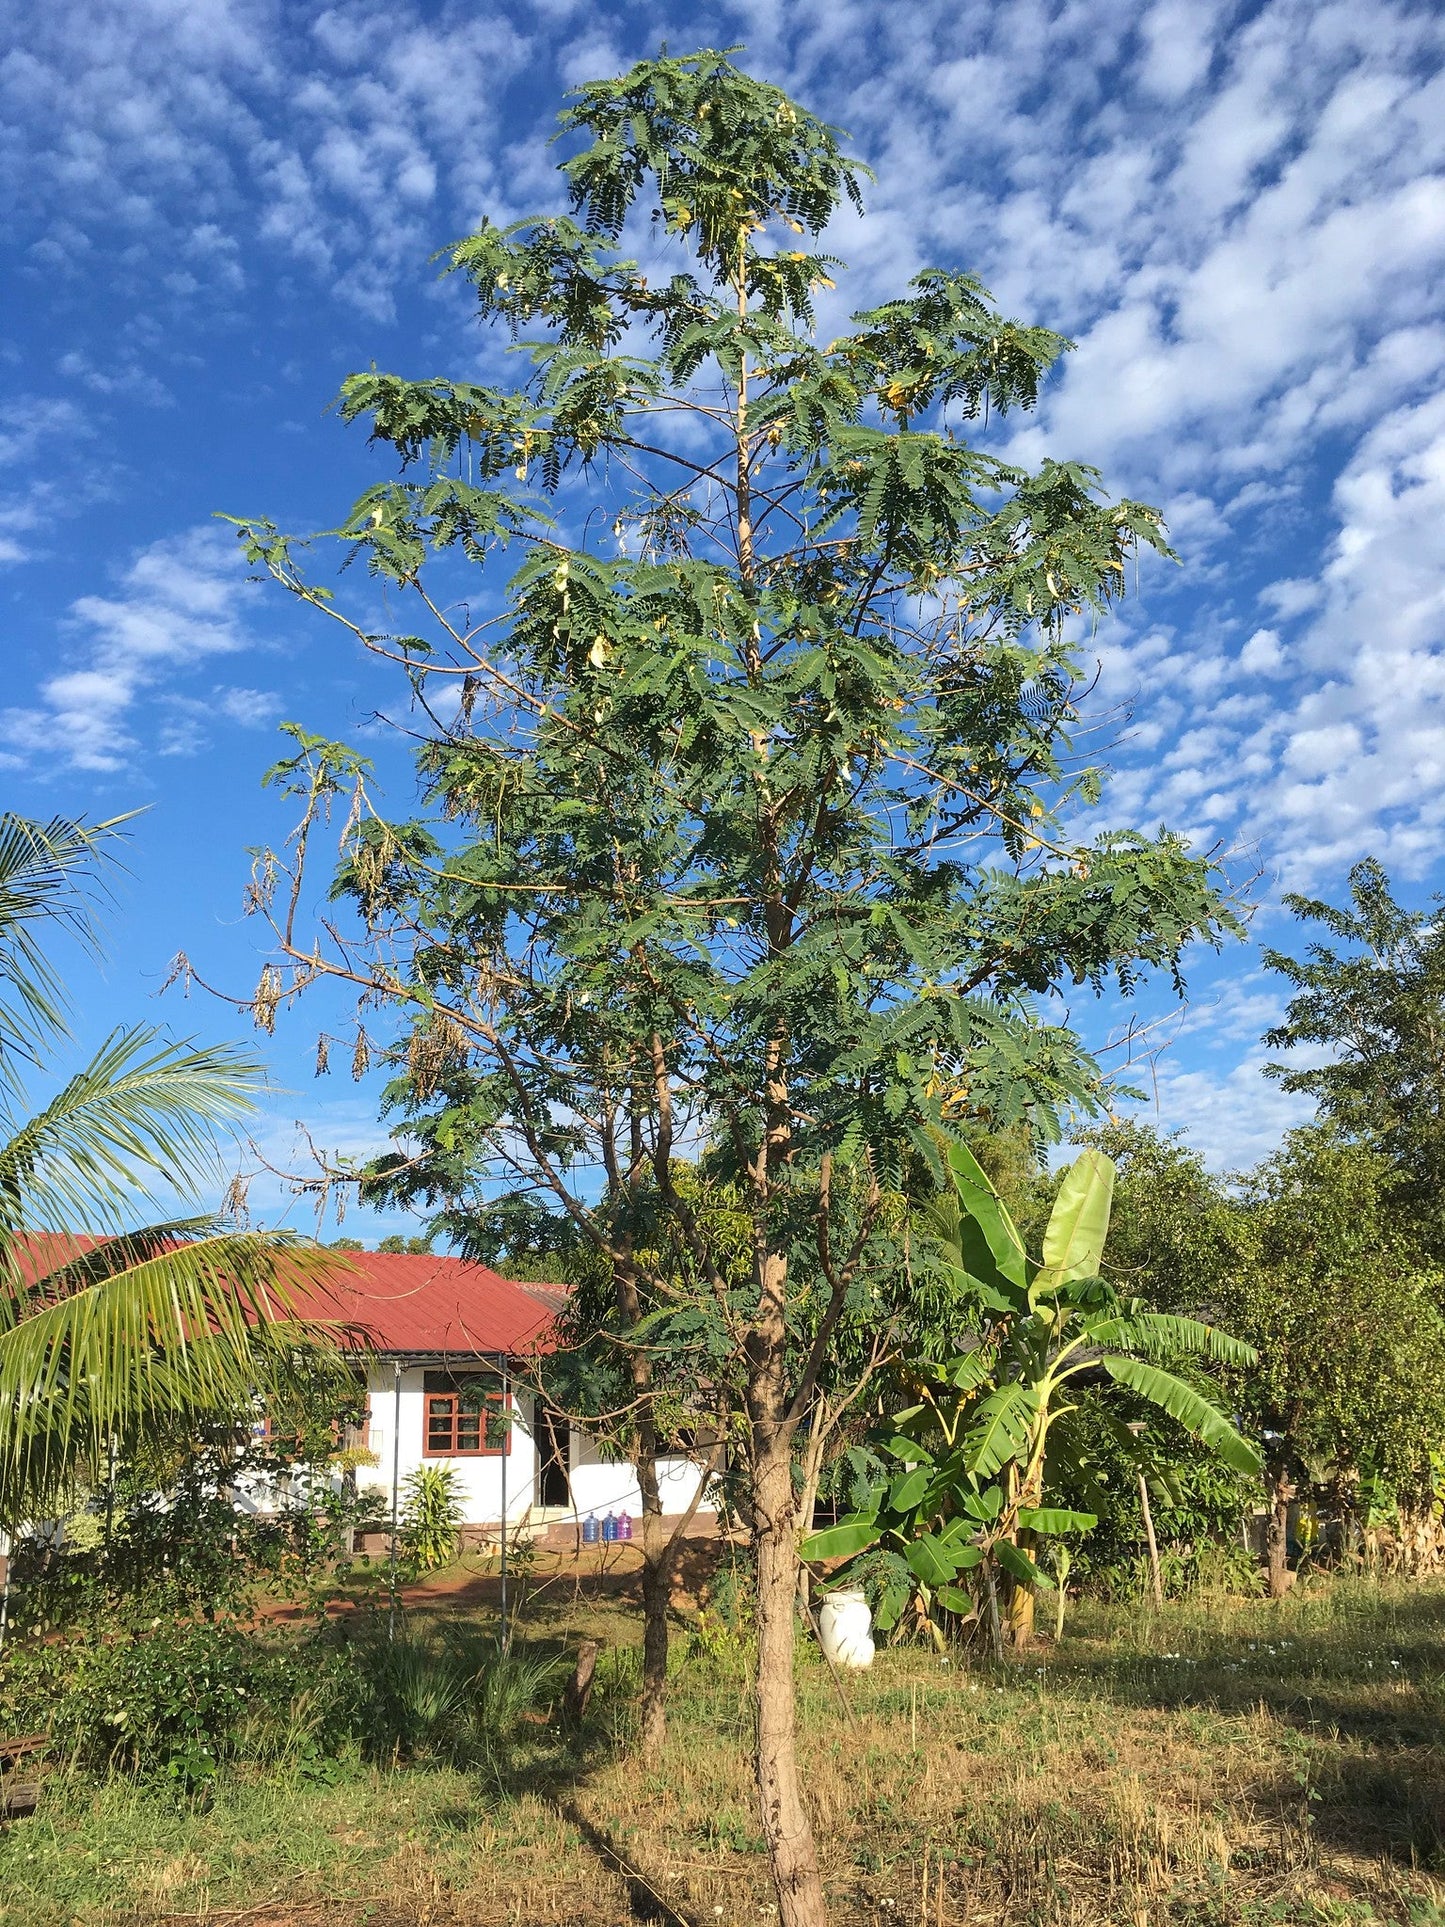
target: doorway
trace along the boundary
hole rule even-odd
[[[569,1472],[571,1427],[568,1419],[550,1408],[539,1405],[537,1412],[538,1502],[542,1508],[567,1509],[571,1502]]]

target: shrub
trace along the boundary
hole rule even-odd
[[[402,1545],[405,1555],[417,1569],[427,1571],[450,1563],[458,1554],[463,1511],[455,1467],[425,1464],[409,1475],[405,1485],[405,1500],[402,1516]]]
[[[352,1662],[361,1685],[363,1734],[369,1753],[379,1758],[435,1753],[461,1763],[493,1760],[507,1749],[521,1720],[555,1689],[560,1661],[511,1652],[490,1640],[428,1638],[402,1622],[391,1639],[382,1635],[379,1625],[351,1643]]]
[[[57,1749],[85,1768],[164,1776],[189,1793],[204,1787],[224,1759],[283,1751],[296,1700],[309,1697],[313,1725],[326,1726],[325,1740],[336,1743],[354,1721],[355,1687],[334,1654],[319,1667],[311,1646],[269,1644],[229,1623],[158,1620],[141,1632],[106,1640],[11,1644],[0,1670],[0,1729],[48,1728]]]

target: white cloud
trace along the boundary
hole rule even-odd
[[[47,219],[33,246],[52,268],[72,272],[95,240],[110,246],[118,229],[143,240],[142,268],[180,298],[231,298],[244,281],[242,259],[257,238],[290,255],[370,314],[389,313],[395,276],[419,274],[431,249],[480,213],[483,193],[505,199],[507,183],[495,175],[498,90],[521,69],[529,43],[500,11],[447,5],[429,14],[372,2],[319,11],[287,7],[278,0],[208,0],[184,7],[169,0],[87,0],[59,9],[25,5],[0,70],[0,179],[20,206]]]
[[[1159,0],[1145,15],[1140,28],[1144,52],[1140,65],[1140,80],[1147,92],[1173,102],[1199,84],[1208,72],[1212,49],[1212,30],[1220,20],[1216,9],[1179,0]]]
[[[252,593],[235,542],[210,525],[150,545],[132,561],[113,596],[86,595],[72,603],[66,625],[71,663],[41,682],[34,705],[0,710],[0,751],[11,764],[54,765],[58,760],[76,768],[107,772],[126,767],[139,749],[136,714],[144,697],[170,689],[175,679],[209,659],[239,651],[251,643],[242,622],[243,605]],[[218,691],[218,701],[204,707],[253,724],[274,700],[251,690]],[[187,753],[200,742],[194,704],[191,716],[165,726],[159,744],[162,753]]]
[[[1183,1128],[1190,1143],[1216,1171],[1244,1170],[1275,1148],[1286,1131],[1309,1120],[1313,1109],[1306,1099],[1284,1092],[1261,1072],[1265,1054],[1252,1050],[1241,1060],[1222,1070],[1189,1066],[1166,1055],[1158,1066],[1150,1103],[1139,1114],[1164,1129]]]
[[[1240,667],[1251,675],[1271,676],[1279,673],[1284,663],[1284,655],[1277,630],[1261,626],[1250,636],[1240,654]]]

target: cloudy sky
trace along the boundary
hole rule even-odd
[[[0,789],[11,808],[103,815],[144,805],[116,901],[109,968],[82,977],[84,1037],[135,1017],[225,1035],[223,1009],[154,1001],[178,948],[229,987],[250,988],[257,940],[239,916],[249,846],[276,836],[283,820],[258,786],[283,717],[390,752],[370,719],[393,693],[343,645],[247,584],[213,512],[268,513],[286,527],[327,526],[375,474],[363,444],[325,412],[342,376],[371,362],[413,375],[474,373],[481,349],[460,288],[437,282],[428,256],[478,223],[558,206],[549,137],[562,89],[658,49],[742,43],[747,64],[844,128],[877,175],[864,220],[840,220],[829,242],[853,265],[839,296],[855,306],[885,298],[925,264],[976,270],[1015,316],[1063,329],[1078,346],[1012,450],[1094,461],[1117,489],[1164,505],[1184,566],[1148,568],[1123,617],[1097,636],[1099,734],[1115,771],[1107,815],[1117,823],[1168,823],[1226,851],[1258,903],[1255,936],[1291,941],[1273,900],[1291,886],[1338,897],[1351,862],[1377,853],[1414,902],[1445,886],[1445,315],[1445,17],[1432,5],[1161,1],[1128,10],[1099,0],[736,0],[714,4],[307,4],[305,0],[20,0],[0,60],[0,179],[7,208],[0,431]],[[1295,1112],[1259,1075],[1259,1035],[1280,1001],[1252,946],[1198,963],[1189,1012],[1140,1075],[1162,1123],[1184,1126],[1217,1164],[1234,1165],[1264,1151]],[[328,1145],[371,1144],[372,1093],[311,1080],[300,1022],[268,1046],[277,1088],[264,1138],[279,1159],[299,1117]],[[1074,1013],[1101,1039],[1120,1011]]]

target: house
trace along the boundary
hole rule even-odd
[[[560,1526],[617,1512],[640,1516],[641,1498],[634,1464],[607,1457],[587,1431],[547,1406],[534,1388],[536,1361],[550,1347],[553,1319],[564,1299],[559,1287],[508,1280],[489,1268],[457,1257],[348,1251],[351,1270],[328,1283],[325,1294],[298,1306],[305,1315],[344,1322],[363,1349],[367,1382],[367,1419],[361,1439],[375,1462],[356,1469],[358,1489],[375,1491],[385,1515],[403,1500],[408,1476],[426,1464],[454,1468],[469,1537],[494,1533],[504,1518],[510,1528]],[[680,1515],[691,1507],[703,1475],[691,1460],[679,1455],[658,1462],[664,1514]],[[704,1492],[697,1510],[710,1516],[716,1507]]]

